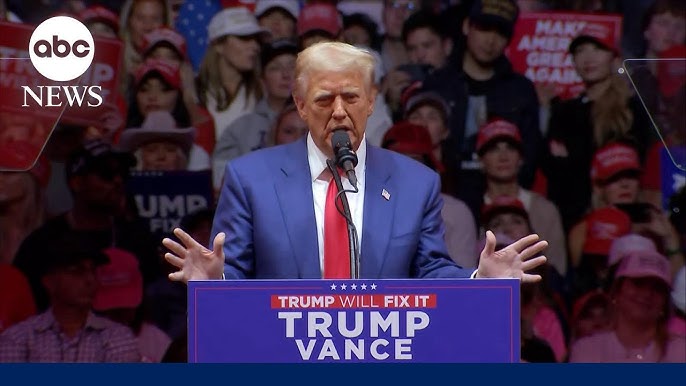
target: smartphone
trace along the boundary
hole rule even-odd
[[[633,223],[648,223],[651,221],[652,217],[653,206],[648,203],[628,203],[626,204],[615,204],[615,207],[625,212],[629,217]]]

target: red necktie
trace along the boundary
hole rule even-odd
[[[328,187],[325,208],[324,235],[324,279],[348,279],[351,277],[350,268],[349,245],[346,220],[338,211],[335,204],[335,199],[338,192],[334,179],[332,177]]]

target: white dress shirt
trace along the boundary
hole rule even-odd
[[[324,260],[324,228],[325,208],[327,192],[329,184],[329,173],[326,173],[327,169],[326,161],[327,157],[315,144],[310,134],[308,132],[307,141],[308,161],[311,175],[312,183],[313,200],[317,233],[320,268],[323,274]],[[362,230],[363,224],[365,181],[366,151],[366,139],[363,137],[357,152],[358,162],[355,171],[358,182],[357,186],[359,193],[346,193],[351,213],[352,219],[357,231],[358,241],[358,247],[360,247],[362,242]],[[342,178],[343,185],[346,190],[353,188],[346,176]]]

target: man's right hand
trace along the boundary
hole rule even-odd
[[[225,258],[223,249],[223,245],[225,241],[225,235],[222,231],[216,235],[213,241],[213,250],[208,249],[194,239],[180,228],[175,228],[173,232],[183,244],[182,245],[168,238],[163,239],[162,244],[169,249],[172,253],[166,253],[165,258],[168,262],[180,270],[169,274],[170,281],[181,281],[185,283],[191,280],[215,280],[222,279]]]

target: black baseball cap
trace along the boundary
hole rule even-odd
[[[83,261],[90,260],[97,266],[103,265],[109,262],[109,257],[103,252],[102,248],[99,248],[92,239],[83,234],[76,232],[68,232],[60,237],[59,240],[55,240],[55,244],[41,264],[41,272],[43,275],[51,273],[61,269],[70,267],[78,264]]]
[[[261,54],[261,65],[264,69],[270,61],[271,62],[274,58],[283,54],[290,54],[297,57],[298,52],[298,48],[296,44],[291,41],[287,39],[281,39],[272,42],[263,46]]]
[[[123,176],[128,175],[128,170],[137,164],[136,158],[130,153],[114,149],[109,143],[99,140],[93,140],[82,144],[84,145],[69,156],[66,166],[66,172],[68,180],[71,176],[84,175],[91,173],[108,174],[113,174],[118,173]]]

